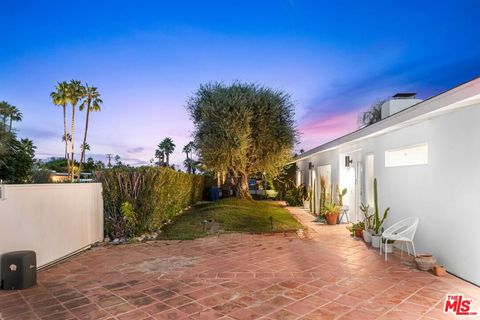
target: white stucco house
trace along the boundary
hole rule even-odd
[[[419,100],[412,94],[398,94],[382,106],[382,120],[301,154],[295,160],[297,168],[297,184],[303,183],[316,191],[314,197],[317,212],[320,195],[319,177],[324,176],[328,184],[349,189],[343,204],[349,205],[349,221],[359,221],[362,217],[359,207],[361,203],[373,204],[373,179],[377,178],[380,209],[391,208],[385,227],[407,217],[416,216],[420,221],[414,241],[418,252],[427,252],[435,255],[439,264],[446,265],[447,271],[480,286],[480,77],[423,101]]]

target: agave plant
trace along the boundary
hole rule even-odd
[[[340,210],[340,209],[335,203],[331,202],[327,203],[326,203],[323,208],[323,214],[326,215],[339,214]]]

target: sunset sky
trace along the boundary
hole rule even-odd
[[[258,83],[288,92],[295,103],[298,126],[302,134],[300,147],[306,150],[356,129],[358,113],[376,101],[400,92],[417,92],[419,98],[426,98],[480,75],[480,1],[475,1],[339,1],[148,1],[0,1],[0,100],[5,100],[21,109],[25,120],[17,126],[19,136],[34,139],[38,158],[62,155],[62,109],[52,105],[49,96],[57,81],[76,79],[98,87],[104,99],[103,111],[92,115],[89,136],[92,156],[105,161],[105,153],[119,154],[124,162],[142,164],[153,158],[156,145],[165,137],[170,136],[178,146],[172,158],[176,164],[183,162],[182,148],[191,138],[192,124],[185,109],[186,101],[202,83],[213,81],[231,82],[235,80]],[[83,132],[84,116],[82,112],[78,118],[77,132]]]

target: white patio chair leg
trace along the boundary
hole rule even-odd
[[[387,263],[387,248],[388,242],[389,241],[385,240],[385,249],[384,247],[385,255],[385,260]]]
[[[407,248],[408,257],[409,255],[410,257],[410,252],[408,242],[405,242],[405,244]]]
[[[415,248],[413,241],[411,241],[413,251],[414,257],[416,257],[416,253]]]
[[[403,256],[403,250],[405,242],[402,242],[401,256],[401,260]]]
[[[383,254],[382,253],[382,242],[383,238],[380,239],[379,251],[379,255]]]

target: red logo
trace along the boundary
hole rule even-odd
[[[449,312],[453,313],[458,316],[473,315],[477,315],[477,312],[470,311],[473,304],[473,300],[464,298],[463,294],[450,294],[446,296],[444,308],[444,314]]]

